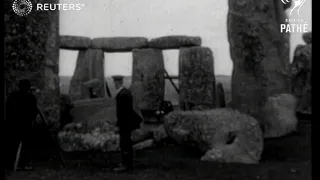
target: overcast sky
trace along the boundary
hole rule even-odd
[[[60,35],[69,35],[84,36],[92,38],[101,37],[128,36],[142,36],[147,38],[151,38],[169,35],[181,35],[200,36],[202,39],[202,45],[211,48],[214,54],[215,68],[215,74],[231,75],[232,69],[232,62],[229,54],[229,45],[227,37],[227,29],[226,25],[228,8],[228,0],[60,0],[60,2],[79,3],[85,4],[85,7],[80,11],[60,11]],[[108,76],[116,74],[131,75],[132,57],[132,53],[105,53],[105,75]],[[60,75],[72,75],[74,72],[78,51],[60,50]],[[177,75],[178,71],[178,50],[169,50],[164,51],[165,65],[169,74]],[[311,31],[311,0],[307,0],[300,10],[301,17],[308,22],[308,31]],[[303,44],[302,38],[300,33],[291,34],[291,56],[297,44]]]

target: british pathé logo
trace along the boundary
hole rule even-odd
[[[15,0],[13,3],[12,7],[14,12],[15,13],[20,16],[25,16],[29,14],[32,10],[32,3],[28,0]]]
[[[308,25],[306,21],[302,18],[301,19],[300,11],[301,7],[305,4],[306,0],[281,0],[283,4],[288,4],[292,3],[290,13],[289,11],[289,16],[290,18],[285,19],[286,23],[280,25],[280,29],[281,33],[303,33],[308,32]],[[298,16],[297,18],[292,17],[295,15],[299,15]]]

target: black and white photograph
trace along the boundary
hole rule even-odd
[[[311,140],[312,92],[312,0],[4,0],[4,149],[3,158],[5,180],[312,180],[312,145]]]

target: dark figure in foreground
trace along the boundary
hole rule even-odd
[[[32,160],[32,153],[31,149],[32,145],[32,124],[35,119],[39,113],[36,97],[30,92],[31,85],[29,80],[21,80],[19,83],[19,90],[13,93],[8,97],[6,105],[6,124],[7,138],[6,138],[8,146],[7,145],[6,164],[8,169],[13,168],[16,157],[17,152],[20,142],[22,142],[22,148],[19,161],[19,165],[21,169],[26,170],[31,170],[32,168],[31,164]]]
[[[133,152],[131,136],[132,131],[139,128],[142,118],[134,111],[133,104],[133,98],[131,92],[127,89],[123,87],[123,76],[113,76],[114,81],[117,92],[116,96],[117,122],[116,124],[119,129],[120,141],[120,146],[122,162],[120,166],[114,169],[114,170],[118,172],[125,171],[132,168],[133,158]]]

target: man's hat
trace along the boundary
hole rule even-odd
[[[116,81],[120,81],[124,79],[124,76],[120,75],[116,75],[112,76],[113,80]]]

